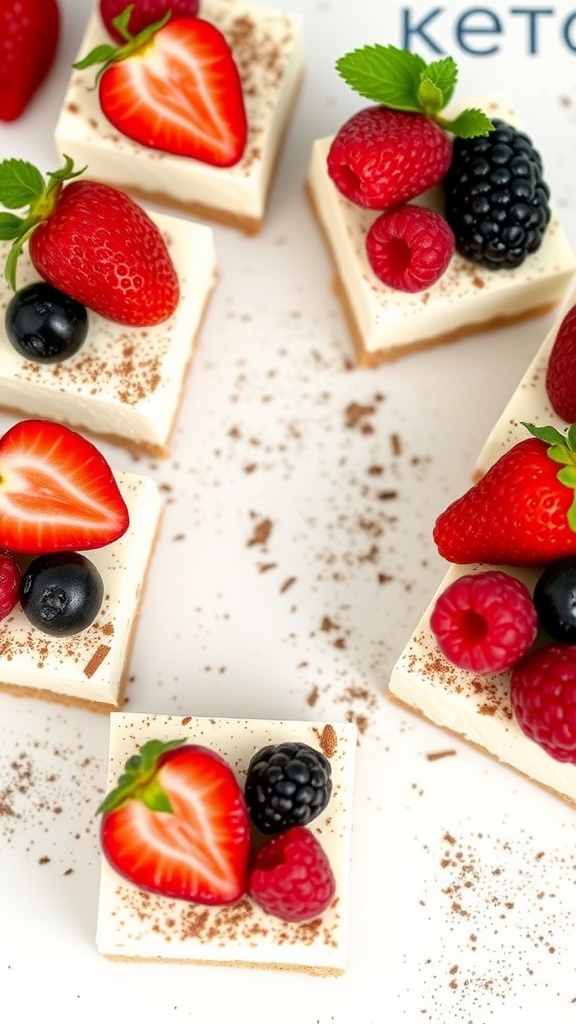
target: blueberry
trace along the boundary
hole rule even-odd
[[[91,561],[79,553],[60,552],[36,557],[23,573],[20,596],[23,610],[32,624],[43,632],[57,636],[70,636],[87,628],[98,614],[103,598],[103,583],[99,572]]]
[[[46,282],[38,281],[21,289],[13,295],[8,304],[5,315],[5,329],[11,344],[22,356],[35,362],[54,363],[68,358],[78,351],[86,339],[88,328],[88,314],[84,306]]]
[[[539,625],[555,640],[568,643],[576,643],[576,557],[568,557],[549,564],[539,577],[534,592],[534,602],[537,612]]]

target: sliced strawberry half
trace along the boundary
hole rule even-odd
[[[98,78],[99,97],[103,113],[119,131],[142,145],[222,167],[228,167],[238,162],[245,148],[247,133],[247,123],[240,76],[231,50],[224,36],[216,26],[200,18],[184,17],[165,23],[165,19],[132,38],[121,18],[115,20],[121,25],[127,42],[119,48],[98,47],[75,65],[79,70],[104,62]]]
[[[130,759],[116,789],[107,797],[99,809],[103,816],[100,835],[103,852],[114,869],[138,887],[167,896],[208,905],[228,904],[237,901],[246,891],[250,836],[249,821],[243,794],[231,768],[218,754],[202,746],[153,740],[145,744],[138,755]]]
[[[126,530],[129,524],[128,510],[108,463],[95,446],[73,430],[50,421],[31,419],[19,422],[0,438],[0,545],[14,552],[35,554],[69,550],[87,550],[104,546],[118,539]]]

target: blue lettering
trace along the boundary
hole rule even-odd
[[[487,56],[499,52],[500,46],[495,43],[490,46],[482,48],[474,47],[467,40],[467,36],[492,35],[502,35],[502,24],[496,13],[486,8],[472,8],[463,12],[456,22],[455,31],[457,42],[464,51],[475,56]]]
[[[572,29],[576,20],[576,10],[566,20],[562,29],[562,35],[567,46],[573,53],[576,52],[576,45],[572,39],[571,34]]]
[[[527,15],[529,20],[528,53],[534,56],[538,51],[538,43],[536,27],[537,18],[541,15],[554,15],[554,9],[550,8],[510,8],[510,15]]]
[[[404,49],[411,49],[411,36],[420,37],[425,44],[436,54],[443,55],[445,52],[424,30],[437,16],[443,12],[443,8],[436,8],[430,11],[418,24],[412,25],[410,23],[411,11],[405,7],[402,11],[403,20],[402,23],[402,40],[401,47]]]

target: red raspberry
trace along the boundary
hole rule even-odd
[[[450,227],[441,215],[421,206],[409,205],[381,213],[373,223],[366,235],[366,250],[369,263],[377,277],[392,288],[409,292],[420,291],[434,284],[446,270],[455,249],[454,236]]]
[[[362,207],[381,210],[410,200],[421,194],[444,177],[451,162],[451,144],[445,132],[435,123],[422,114],[397,111],[381,106],[372,106],[361,110],[351,117],[338,131],[331,144],[327,159],[328,174],[342,194],[352,202]]]
[[[564,421],[570,424],[576,422],[576,306],[567,312],[559,328],[548,362],[546,374],[546,390],[553,409]]]
[[[303,826],[293,826],[269,840],[256,850],[251,866],[248,882],[248,891],[254,900],[264,911],[287,921],[302,921],[309,920],[319,915],[329,906],[335,895],[335,881],[331,866],[323,849],[313,833]]]
[[[4,549],[0,549],[0,620],[8,616],[18,602],[21,578],[21,572],[18,564],[14,556],[11,552]]]
[[[498,673],[516,664],[529,649],[535,638],[537,627],[537,614],[528,589],[521,581],[498,570],[489,570],[476,575],[467,574],[460,577],[447,587],[437,599],[430,621],[430,625],[442,653],[457,667],[479,674]]]
[[[551,756],[559,761],[576,763],[576,646],[568,644],[552,644],[539,648],[522,659],[514,668],[511,677],[511,700],[513,711],[522,730]]]

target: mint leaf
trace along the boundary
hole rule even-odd
[[[418,91],[418,99],[419,105],[422,111],[429,116],[432,116],[440,111],[444,105],[444,98],[442,90],[430,80],[426,74],[422,78]]]
[[[487,135],[494,127],[493,123],[487,115],[481,110],[474,108],[470,108],[463,111],[454,119],[437,118],[438,123],[446,130],[457,136],[464,138],[469,138]]]
[[[458,70],[455,61],[450,57],[446,57],[439,60],[432,62],[427,66],[425,74],[428,79],[441,91],[443,98],[442,107],[446,106],[453,94],[458,77]]]
[[[23,222],[22,218],[10,213],[4,213],[0,212],[0,240],[4,241],[16,239],[20,233]]]
[[[44,191],[44,180],[38,169],[27,161],[9,157],[0,163],[0,203],[8,209],[20,209],[25,206],[31,205]]]
[[[418,94],[422,72],[426,69],[426,62],[417,55],[390,45],[386,46],[375,44],[349,52],[337,60],[336,69],[349,86],[365,98],[395,109],[413,111],[419,111]]]

